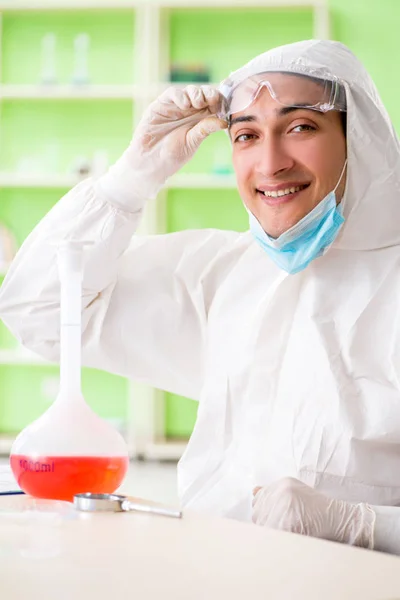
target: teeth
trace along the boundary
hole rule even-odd
[[[264,191],[265,196],[274,198],[279,197],[300,191],[305,186],[295,186],[297,187],[292,187],[280,190],[274,191]]]

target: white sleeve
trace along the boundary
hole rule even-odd
[[[59,309],[60,297],[56,254],[58,242],[71,239],[95,242],[87,251],[83,282],[82,303],[82,364],[133,378],[168,391],[198,399],[202,382],[207,310],[218,281],[215,272],[207,276],[220,251],[238,234],[214,230],[185,231],[171,234],[142,237],[133,235],[141,216],[144,200],[129,191],[131,173],[121,168],[121,163],[103,178],[84,181],[62,198],[37,226],[24,242],[5,279],[0,292],[0,317],[24,346],[51,360],[59,361]]]
[[[372,506],[376,516],[374,532],[374,549],[378,551],[385,552],[397,555],[400,555],[400,507],[386,506]]]

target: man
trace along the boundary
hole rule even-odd
[[[17,337],[31,349],[53,360],[59,356],[59,291],[55,256],[57,244],[66,239],[91,240],[83,281],[83,364],[118,373],[200,401],[196,426],[179,468],[179,490],[184,506],[350,544],[400,553],[399,518],[395,505],[400,503],[400,360],[399,313],[400,209],[398,197],[400,182],[399,147],[389,119],[372,82],[358,60],[341,43],[309,41],[278,48],[254,59],[222,84],[221,93],[206,86],[170,89],[149,107],[123,157],[99,181],[86,180],[64,197],[27,238],[6,279],[0,297],[0,314]],[[239,191],[249,213],[250,231],[244,234],[213,230],[190,231],[140,238],[132,237],[147,199],[155,196],[166,180],[191,158],[206,135],[228,127]]]

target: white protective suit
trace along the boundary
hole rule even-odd
[[[55,255],[57,241],[71,238],[94,241],[85,270],[83,299],[83,364],[128,376],[200,401],[197,424],[179,468],[179,489],[183,505],[237,518],[250,519],[253,486],[264,486],[283,477],[294,477],[335,499],[394,506],[400,501],[400,152],[397,138],[374,85],[358,60],[340,43],[307,41],[269,51],[236,73],[238,79],[270,68],[306,73],[326,67],[344,82],[347,96],[348,177],[343,201],[345,224],[328,253],[294,276],[279,270],[248,233],[205,230],[132,238],[146,200],[128,186],[135,174],[112,171],[97,181],[87,180],[72,190],[52,209],[25,242],[7,276],[0,295],[0,315],[23,344],[47,358],[59,359],[59,288]]]

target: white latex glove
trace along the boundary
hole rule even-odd
[[[218,90],[208,85],[199,86],[189,85],[185,88],[170,87],[146,109],[135,131],[131,143],[121,159],[113,168],[115,175],[125,177],[126,164],[130,166],[131,174],[128,186],[135,188],[142,198],[154,198],[167,179],[191,159],[203,140],[211,133],[227,127],[227,122],[215,116],[221,107],[222,97]]]
[[[199,86],[189,85],[185,88],[170,87],[146,109],[135,131],[130,145],[119,160],[111,167],[106,175],[101,178],[101,185],[105,193],[114,204],[132,212],[142,208],[144,200],[154,198],[170,176],[176,172],[192,158],[202,141],[213,132],[227,128],[227,122],[216,116],[221,107],[223,99],[219,91],[208,85]]]
[[[193,156],[200,144],[210,133],[227,127],[227,122],[218,118],[216,114],[221,107],[222,97],[218,90],[208,85],[199,86],[189,85],[185,88],[170,87],[155,101],[146,110],[135,132],[129,151],[129,155],[134,166],[151,156],[154,162],[154,166],[162,170],[162,175],[155,170],[159,179],[165,179],[174,173]]]
[[[265,487],[255,488],[253,502],[253,522],[259,525],[328,540],[371,549],[374,547],[374,535],[375,513],[369,505],[361,503],[355,504],[329,498],[298,480],[291,478],[285,478]]]

